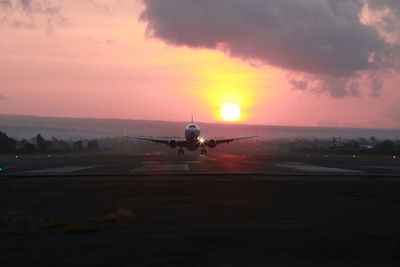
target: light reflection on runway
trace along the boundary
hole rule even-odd
[[[318,155],[313,157],[301,155],[255,155],[243,154],[209,153],[209,155],[202,155],[191,153],[180,155],[163,153],[165,154],[146,154],[142,156],[121,155],[97,156],[87,157],[83,156],[65,157],[60,156],[37,158],[22,158],[5,161],[3,165],[6,171],[3,175],[54,174],[112,174],[181,173],[185,174],[208,173],[257,173],[280,174],[335,174],[339,175],[346,174],[350,175],[383,174],[400,175],[400,160],[389,158],[364,157],[360,156],[355,159],[350,156],[330,156]]]

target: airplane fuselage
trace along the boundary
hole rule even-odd
[[[186,143],[185,147],[189,150],[194,151],[198,149],[200,145],[199,138],[200,140],[200,129],[198,125],[191,123],[185,128],[185,134]]]

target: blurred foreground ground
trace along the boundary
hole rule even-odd
[[[52,266],[229,266],[399,266],[400,260],[400,165],[396,159],[385,157],[370,157],[291,155],[282,156],[260,155],[237,155],[212,153],[205,157],[197,154],[189,154],[182,157],[172,154],[59,156],[11,159],[3,161],[6,171],[0,180],[0,266],[24,266],[29,265]]]

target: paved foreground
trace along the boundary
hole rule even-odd
[[[0,266],[24,266],[29,265],[52,266],[252,266],[311,266],[400,266],[400,160],[394,156],[274,155],[237,155],[218,153],[201,156],[197,153],[179,156],[174,153],[123,155],[98,154],[80,155],[50,155],[27,157],[20,155],[1,162],[6,171],[0,178]]]
[[[395,177],[331,176],[287,176],[235,174],[175,176],[171,174],[143,175],[86,176],[0,177],[0,266],[234,266],[400,266],[400,179]]]

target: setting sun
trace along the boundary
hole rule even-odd
[[[233,122],[238,120],[240,118],[241,112],[240,108],[237,104],[233,103],[226,103],[221,107],[220,114],[224,121]]]

